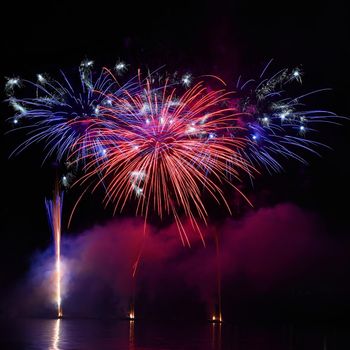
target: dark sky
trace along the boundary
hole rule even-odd
[[[120,57],[135,66],[155,68],[165,64],[171,70],[191,71],[195,74],[218,74],[227,79],[235,79],[242,73],[247,76],[257,74],[269,59],[274,58],[276,69],[301,65],[305,72],[303,90],[330,87],[334,90],[312,102],[345,117],[350,114],[349,101],[350,82],[349,63],[349,14],[344,1],[315,2],[295,1],[291,2],[247,1],[235,1],[181,2],[171,1],[155,4],[145,1],[140,3],[124,1],[101,2],[49,1],[45,3],[10,1],[3,11],[1,26],[2,76],[22,75],[28,77],[37,73],[76,66],[85,56],[94,59],[101,65],[112,65]],[[8,155],[18,141],[18,137],[4,134],[9,128],[5,120],[11,111],[2,103],[1,108],[2,190],[0,275],[4,289],[11,285],[26,272],[34,251],[47,247],[51,239],[44,210],[44,197],[50,194],[53,173],[50,164],[41,169],[40,147],[24,153],[17,158],[8,160]],[[348,202],[349,198],[349,122],[345,122],[343,127],[322,127],[323,139],[334,151],[325,150],[322,158],[309,157],[310,167],[306,168],[297,164],[285,163],[286,173],[258,179],[254,192],[248,188],[258,207],[287,201],[316,212],[322,217],[329,233],[335,240],[349,232]],[[111,213],[100,209],[96,199],[91,198],[90,202],[84,204],[80,217],[81,222],[75,228],[79,230],[89,227],[96,221],[106,220]]]

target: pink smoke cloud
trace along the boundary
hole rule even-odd
[[[148,224],[144,234],[144,222],[139,219],[115,219],[102,226],[96,226],[78,236],[63,235],[64,285],[63,303],[66,314],[77,315],[106,315],[123,316],[127,313],[134,283],[136,287],[136,302],[144,313],[161,312],[160,308],[166,307],[168,313],[173,309],[178,313],[183,313],[192,304],[196,304],[196,310],[210,308],[215,301],[216,295],[218,261],[214,237],[218,234],[220,245],[220,262],[223,292],[227,299],[234,298],[239,301],[242,296],[242,283],[251,294],[267,293],[287,287],[294,288],[301,281],[311,276],[317,267],[323,263],[328,249],[338,250],[322,229],[322,221],[317,215],[302,209],[292,204],[281,204],[274,207],[261,209],[251,212],[240,220],[229,219],[216,226],[210,225],[202,230],[207,240],[205,248],[199,237],[191,234],[191,248],[182,246],[175,224],[159,229]],[[17,294],[26,295],[26,310],[43,307],[43,299],[48,304],[49,296],[52,291],[50,277],[52,261],[49,251],[38,256],[26,284],[19,287]],[[142,246],[142,256],[135,281],[132,277],[132,266]],[[38,276],[42,277],[38,284]]]

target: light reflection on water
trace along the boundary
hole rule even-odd
[[[350,333],[348,327],[329,327],[321,326],[305,327],[279,326],[259,327],[204,323],[202,324],[178,323],[130,321],[76,320],[68,319],[29,319],[6,322],[5,328],[2,321],[0,324],[5,331],[0,336],[0,350],[15,350],[19,349],[38,350],[159,350],[224,350],[228,349],[239,350],[297,350],[301,349],[316,350],[350,349],[348,338]]]
[[[53,350],[59,350],[60,331],[60,327],[61,319],[57,319],[55,322],[54,326],[54,330],[52,340],[52,345],[50,349]]]
[[[135,336],[134,332],[135,322],[134,320],[130,320],[129,323],[129,349],[132,350],[136,350],[135,345]]]

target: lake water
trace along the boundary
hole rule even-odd
[[[6,322],[1,321],[1,329],[0,350],[17,350],[21,349],[32,350],[153,350],[216,350],[222,349],[245,350],[294,350],[298,349],[313,350],[345,350],[350,349],[349,335],[350,337],[349,327],[329,326],[294,326],[290,325],[256,326],[225,324],[220,325],[208,323],[196,324],[183,322],[179,323],[132,321],[75,320],[69,319],[56,320],[52,319],[27,319],[25,320],[13,320]]]

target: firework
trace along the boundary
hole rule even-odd
[[[301,84],[302,72],[300,68],[280,70],[269,78],[264,78],[271,61],[267,65],[258,79],[251,79],[242,84],[240,78],[237,83],[238,95],[236,102],[237,109],[245,114],[240,121],[245,127],[246,147],[242,156],[257,167],[261,167],[270,172],[283,170],[280,158],[294,159],[307,165],[302,153],[310,152],[318,155],[317,147],[328,147],[307,137],[315,131],[315,125],[322,123],[329,123],[338,124],[340,117],[331,112],[322,110],[308,110],[302,102],[307,96],[330,89],[316,90],[293,98],[286,96],[288,86],[294,82]]]
[[[115,65],[114,68],[118,76],[119,75],[123,75],[128,69],[128,65],[124,62],[119,60]]]
[[[82,161],[85,174],[78,181],[94,189],[101,184],[106,188],[105,204],[113,203],[115,210],[122,210],[129,199],[136,197],[136,213],[147,218],[153,212],[162,219],[166,215],[172,215],[177,223],[182,241],[189,244],[180,216],[188,217],[194,229],[200,232],[196,217],[206,224],[207,213],[203,200],[203,192],[208,192],[212,198],[228,207],[223,184],[228,182],[235,188],[233,179],[239,179],[241,172],[253,175],[255,166],[269,171],[281,171],[280,157],[291,158],[305,163],[303,152],[308,151],[318,154],[315,149],[322,144],[307,138],[316,123],[324,122],[335,123],[336,115],[326,111],[305,109],[301,101],[308,93],[291,99],[283,95],[288,85],[293,82],[301,83],[302,72],[300,68],[281,70],[269,78],[263,78],[270,63],[265,68],[259,78],[237,83],[238,94],[234,95],[224,89],[211,89],[202,82],[196,83],[190,72],[176,78],[177,73],[171,78],[150,72],[145,80],[141,80],[140,74],[122,86],[107,68],[95,74],[93,61],[86,59],[79,66],[78,85],[63,73],[60,80],[55,80],[44,74],[37,74],[36,83],[15,77],[7,80],[6,87],[11,94],[8,100],[15,112],[12,120],[16,128],[29,129],[28,138],[13,153],[19,152],[34,143],[43,141],[47,152],[45,159],[55,153],[57,161],[65,160],[69,166],[76,165]],[[27,98],[14,97],[14,88],[27,85],[35,89],[35,97]],[[117,75],[123,74],[127,68],[127,63],[118,60],[114,68]],[[62,184],[67,188],[74,177],[71,172],[62,177]]]
[[[33,97],[15,97],[13,92],[8,100],[15,112],[11,119],[17,130],[22,129],[27,131],[27,139],[15,149],[12,154],[18,153],[35,143],[42,142],[46,153],[44,160],[52,155],[59,161],[66,160],[74,148],[75,142],[79,139],[89,143],[94,142],[96,148],[102,151],[97,134],[95,139],[91,140],[90,135],[87,131],[96,120],[101,118],[99,111],[102,106],[107,105],[111,102],[106,96],[108,92],[118,95],[118,91],[122,91],[126,89],[131,93],[134,87],[132,80],[123,85],[119,85],[119,83],[103,70],[98,73],[93,72],[93,60],[84,60],[81,64],[77,73],[69,78],[62,70],[58,79],[54,79],[45,74],[37,74],[36,81],[22,80],[15,78],[9,79],[4,89],[13,91],[14,86],[24,86],[27,93]],[[87,148],[81,147],[83,153]]]
[[[266,66],[258,79],[251,79],[245,82],[238,81],[236,95],[226,89],[226,84],[221,78],[214,77],[224,88],[214,89],[204,81],[196,82],[191,73],[171,75],[150,71],[145,79],[141,79],[140,71],[135,77],[121,85],[113,74],[106,68],[96,71],[93,61],[86,59],[79,65],[76,78],[68,77],[63,71],[57,80],[44,73],[37,74],[35,81],[22,80],[18,77],[8,78],[5,87],[8,101],[14,112],[10,119],[16,129],[28,130],[27,139],[14,150],[13,154],[17,154],[35,143],[43,142],[46,153],[44,160],[51,156],[64,163],[69,171],[61,179],[61,184],[66,188],[70,186],[80,169],[77,165],[81,165],[83,173],[74,183],[85,187],[72,211],[70,219],[84,194],[101,186],[105,189],[104,205],[114,205],[114,212],[123,210],[129,200],[134,200],[136,214],[144,217],[146,222],[152,214],[163,220],[168,215],[175,220],[182,243],[186,246],[190,244],[182,218],[188,219],[193,230],[199,233],[205,245],[200,226],[207,223],[208,214],[205,203],[205,195],[230,210],[226,188],[236,191],[248,200],[235,184],[245,173],[252,179],[258,168],[270,173],[282,170],[281,157],[306,163],[303,157],[304,152],[318,153],[316,149],[324,145],[308,138],[318,123],[338,123],[340,117],[328,111],[307,109],[302,102],[308,96],[328,89],[313,91],[293,98],[286,96],[288,88],[292,83],[302,84],[303,71],[299,68],[281,70],[268,78],[264,78],[271,62]],[[62,317],[61,294],[61,259],[60,252],[62,197],[57,182],[53,201],[45,201],[55,243],[55,296],[58,318]],[[215,232],[217,263],[217,288],[218,308],[212,316],[212,323],[221,325],[222,319],[219,232]],[[113,68],[116,76],[121,77],[128,69],[128,64],[119,60]],[[133,295],[128,317],[132,324],[135,317],[135,295]],[[18,97],[14,94],[21,88],[30,90],[32,97]],[[143,243],[132,270],[134,278],[143,250]],[[201,78],[214,78],[210,74]]]
[[[136,214],[140,214],[147,218],[152,210],[161,218],[170,214],[175,218],[183,244],[189,243],[184,227],[180,219],[180,210],[189,219],[194,229],[200,233],[196,217],[206,222],[207,213],[202,198],[202,191],[206,190],[217,202],[221,202],[229,209],[223,190],[223,183],[228,183],[237,190],[230,179],[239,177],[241,171],[253,172],[253,168],[244,161],[236,150],[244,151],[245,139],[231,136],[240,128],[234,125],[237,118],[235,109],[224,106],[230,95],[224,90],[210,90],[201,81],[180,95],[176,87],[169,87],[166,83],[160,88],[153,87],[150,80],[146,79],[145,88],[139,93],[132,95],[126,91],[123,96],[107,95],[112,101],[111,106],[101,106],[100,112],[108,122],[98,123],[97,128],[105,154],[96,153],[93,143],[89,147],[84,160],[86,173],[78,183],[87,183],[97,174],[101,174],[99,180],[93,186],[93,191],[100,183],[106,183],[107,194],[105,204],[113,202],[115,209],[124,207],[128,199],[135,197],[137,201]],[[83,141],[77,151],[87,146]],[[97,132],[91,129],[92,134]]]
[[[14,93],[16,87],[20,87],[22,86],[22,82],[20,78],[18,77],[14,77],[10,78],[6,78],[5,91],[8,96],[12,96]]]
[[[192,82],[192,75],[189,73],[187,73],[183,75],[181,79],[181,82],[184,87],[190,87],[190,86]]]
[[[221,287],[221,268],[220,249],[219,238],[219,234],[216,230],[215,235],[215,246],[216,250],[217,270],[217,298],[218,304],[217,315],[215,311],[212,317],[212,322],[217,322],[221,323],[223,321],[222,316],[222,308]]]
[[[45,200],[49,222],[50,222],[54,240],[55,254],[55,297],[57,309],[57,315],[59,319],[63,316],[61,300],[61,281],[62,277],[61,272],[61,219],[63,199],[63,193],[59,193],[59,186],[57,182],[56,185],[53,200]]]

